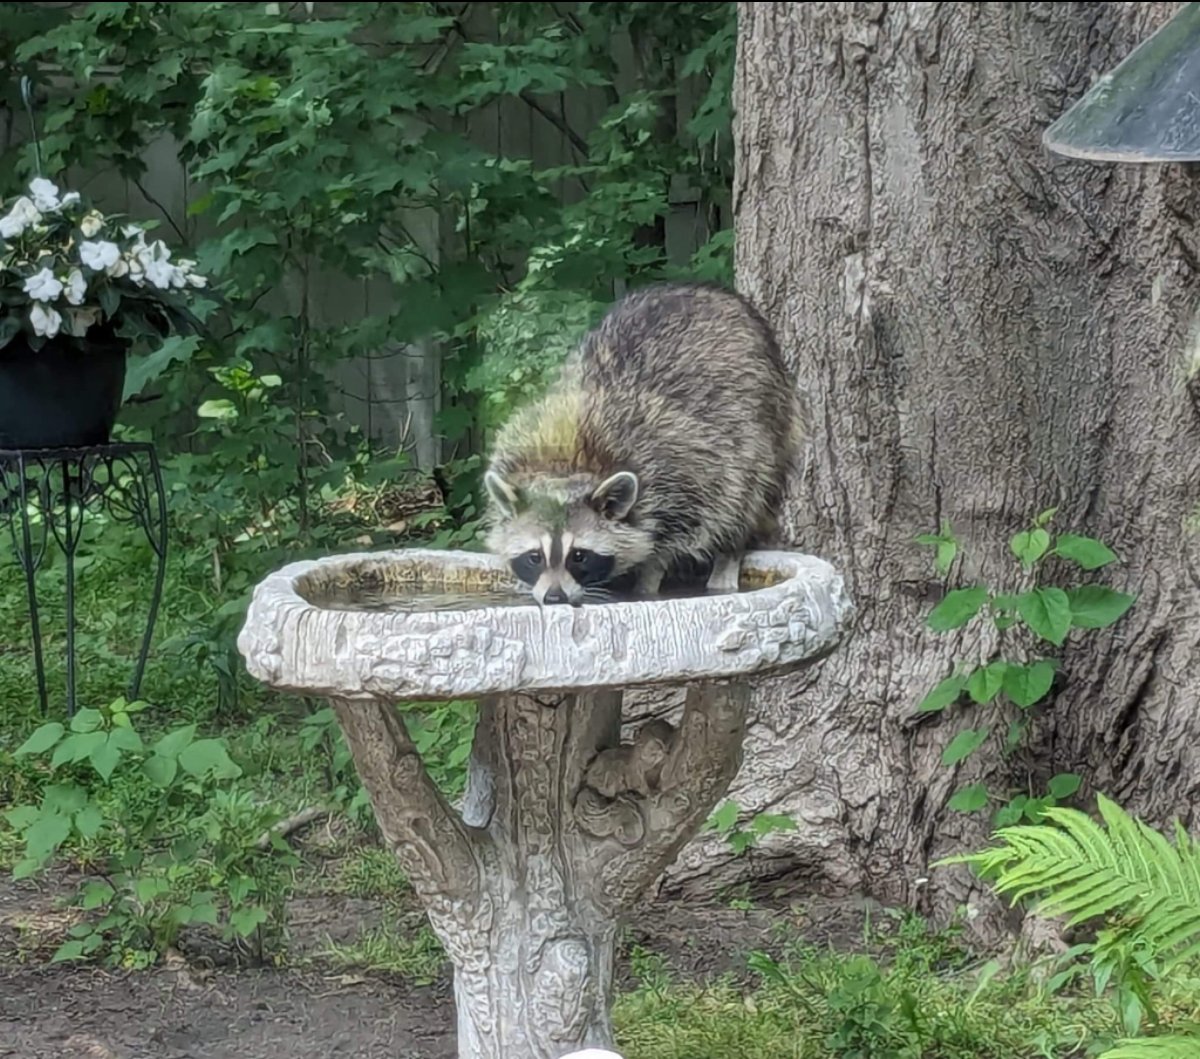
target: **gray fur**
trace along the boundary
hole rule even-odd
[[[673,284],[637,289],[618,302],[580,344],[545,397],[516,412],[496,439],[486,480],[490,500],[489,549],[511,559],[550,541],[615,556],[613,576],[635,570],[641,591],[655,592],[664,574],[682,559],[714,562],[714,589],[731,590],[731,569],[744,551],[770,535],[800,434],[794,389],[768,325],[749,303],[733,292],[705,285]],[[603,593],[584,591],[560,565],[547,564],[533,591],[539,601],[557,586],[573,604]]]

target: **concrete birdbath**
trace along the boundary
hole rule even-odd
[[[503,561],[487,554],[409,550],[295,562],[258,585],[238,644],[252,676],[273,688],[327,698],[332,703],[383,834],[413,884],[453,965],[461,1059],[555,1059],[578,1048],[612,1047],[610,1011],[618,923],[701,827],[739,769],[751,678],[809,664],[836,647],[853,612],[840,575],[823,560],[795,553],[757,551],[744,558],[739,593],[542,608],[517,589]],[[455,809],[433,784],[394,704],[442,698],[477,698],[480,710],[461,811]],[[621,744],[623,691],[649,685],[686,687],[685,705],[677,726],[652,720]]]

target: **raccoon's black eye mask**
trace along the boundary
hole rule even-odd
[[[616,557],[588,550],[576,548],[567,555],[565,565],[567,570],[580,585],[589,586],[601,584],[608,580],[612,573]]]
[[[515,576],[525,584],[534,585],[540,576],[545,565],[541,549],[534,549],[510,560],[510,566]]]
[[[574,548],[564,558],[564,565],[568,573],[582,586],[593,586],[601,584],[609,579],[615,565],[615,557],[580,548]],[[535,585],[545,568],[545,558],[541,549],[532,549],[510,560],[510,567],[517,578],[529,585]]]

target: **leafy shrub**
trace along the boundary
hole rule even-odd
[[[47,776],[38,800],[12,807],[4,816],[24,848],[12,874],[19,880],[46,868],[63,849],[73,848],[100,876],[85,883],[79,895],[82,908],[94,917],[77,925],[55,955],[56,961],[104,955],[113,963],[137,966],[151,961],[174,944],[182,927],[199,923],[219,927],[228,939],[253,939],[259,956],[281,926],[288,885],[286,869],[296,862],[284,843],[268,831],[279,815],[233,783],[243,775],[221,739],[198,738],[195,724],[172,728],[149,745],[143,741],[134,721],[146,704],[119,699],[103,709],[81,709],[67,726],[52,721],[37,728],[14,755],[42,761]]]

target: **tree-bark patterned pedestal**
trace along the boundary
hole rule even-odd
[[[489,555],[414,550],[292,564],[258,585],[239,644],[251,674],[271,687],[326,697],[332,702],[384,837],[406,870],[454,967],[462,1059],[554,1059],[576,1048],[612,1046],[610,1007],[616,934],[621,919],[701,826],[740,767],[751,677],[811,663],[837,645],[853,613],[839,575],[824,561],[790,553],[752,552],[743,565],[743,592],[592,606],[544,608],[493,596],[510,583],[504,565]],[[461,812],[454,809],[433,783],[394,704],[451,697],[476,697],[481,706]],[[686,686],[686,706],[677,728],[657,720],[641,727],[630,744],[621,745],[622,690],[654,684]]]

